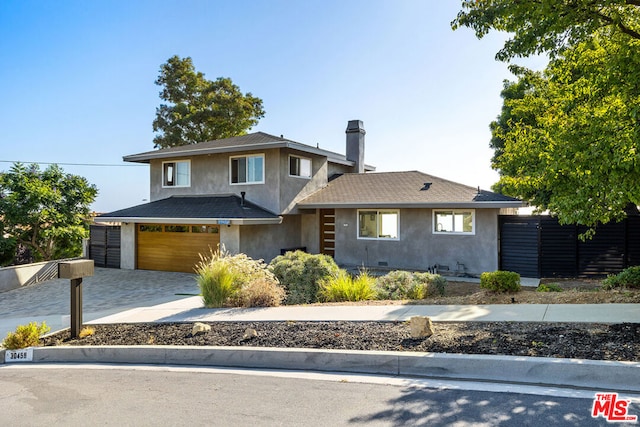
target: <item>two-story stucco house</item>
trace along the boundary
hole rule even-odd
[[[379,173],[364,163],[364,131],[361,120],[349,121],[346,133],[346,156],[261,132],[198,144],[151,151],[124,157],[125,161],[150,164],[151,202],[102,215],[95,222],[119,222],[121,226],[121,268],[162,270],[191,272],[201,253],[206,254],[220,243],[230,252],[239,252],[268,261],[287,249],[304,247],[308,252],[330,254],[341,265],[425,270],[437,264],[472,274],[498,269],[498,215],[500,209],[523,206],[519,200],[467,186],[415,171]]]

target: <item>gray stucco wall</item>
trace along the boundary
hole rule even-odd
[[[240,226],[236,225],[221,225],[220,228],[220,246],[230,253],[235,254],[240,253]]]
[[[136,247],[135,236],[136,224],[132,223],[121,223],[121,249],[120,247],[121,254],[121,269],[130,269],[132,270],[136,268]]]
[[[278,225],[247,225],[239,227],[240,231],[240,251],[255,259],[263,259],[267,263],[280,254],[281,249],[297,247],[302,246],[300,237],[301,221],[301,215],[291,215],[283,217],[283,222]]]
[[[476,209],[476,235],[442,235],[432,233],[432,209],[400,209],[400,239],[396,241],[372,240],[361,240],[357,238],[357,209],[336,209],[336,261],[340,264],[351,266],[363,266],[375,267],[386,264],[390,268],[425,270],[436,264],[447,265],[452,270],[456,270],[458,262],[464,264],[467,273],[476,275],[486,271],[495,271],[498,267],[498,209]]]
[[[326,157],[310,155],[305,153],[301,153],[291,150],[284,149],[280,151],[280,208],[279,213],[284,214],[290,213],[294,214],[299,213],[295,205],[298,201],[327,185],[327,161]],[[289,155],[305,158],[312,160],[312,178],[295,177],[289,176]]]
[[[150,193],[151,201],[159,200],[175,195],[196,195],[239,194],[245,190],[247,200],[257,204],[264,208],[274,212],[279,212],[279,165],[280,161],[279,150],[266,150],[264,151],[252,151],[239,153],[189,157],[189,158],[155,160],[151,162],[150,171]],[[229,177],[230,157],[242,154],[264,154],[265,158],[264,164],[265,178],[265,184],[230,184]],[[189,187],[162,187],[162,163],[170,160],[191,160],[191,181]]]
[[[248,200],[268,210],[278,214],[290,213],[298,200],[310,194],[323,186],[327,184],[327,161],[325,157],[309,155],[291,150],[279,149],[266,150],[182,158],[155,160],[151,161],[150,170],[150,195],[151,201],[159,200],[175,195],[202,195],[235,194],[239,195],[244,191]],[[230,184],[229,179],[230,157],[247,154],[264,154],[265,160],[264,170],[265,174],[265,182],[261,184]],[[175,160],[190,160],[191,166],[191,181],[189,187],[162,187],[162,166],[164,162]],[[312,160],[312,175],[311,179],[289,176],[289,154],[297,155]]]
[[[307,247],[307,252],[312,253],[319,253],[320,249],[319,222],[319,217],[317,213],[305,214],[301,215],[301,246]]]

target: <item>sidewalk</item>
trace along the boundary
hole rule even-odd
[[[303,306],[287,306],[264,308],[234,308],[204,309],[200,297],[194,296],[148,307],[139,307],[88,322],[93,324],[108,323],[177,322],[255,321],[405,321],[414,316],[429,316],[435,321],[503,321],[526,322],[583,322],[606,323],[640,322],[640,304],[514,304],[492,305],[360,305],[328,306],[313,305]]]
[[[358,351],[287,348],[182,346],[141,345],[137,346],[62,346],[33,348],[26,362],[54,364],[80,364],[84,363],[186,365],[227,367],[234,368],[343,372],[347,373],[498,382],[543,386],[584,388],[636,394],[640,393],[640,384],[637,380],[640,369],[640,363],[528,357],[382,351]],[[291,306],[243,309],[239,308],[205,309],[199,296],[194,296],[156,305],[131,309],[88,322],[93,324],[151,322],[280,321],[405,321],[413,316],[426,315],[437,321],[596,322],[611,323],[640,322],[640,304],[563,305],[529,304],[462,306],[413,305],[355,306]],[[8,363],[5,352],[0,349],[0,365]]]

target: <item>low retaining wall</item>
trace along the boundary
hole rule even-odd
[[[4,292],[24,286],[38,283],[58,278],[58,264],[63,261],[70,261],[68,260],[56,260],[52,261],[0,268],[0,292]]]

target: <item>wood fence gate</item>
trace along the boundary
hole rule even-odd
[[[93,260],[96,267],[120,268],[121,240],[120,226],[112,226],[90,225],[90,232],[89,258]]]
[[[640,216],[630,216],[620,222],[597,226],[595,236],[590,240],[583,241],[578,237],[588,229],[584,226],[568,225],[560,225],[557,219],[549,216],[499,216],[500,242],[499,248],[500,252],[499,261],[501,270],[515,271],[526,277],[556,277],[560,278],[581,277],[601,277],[619,272],[629,266],[640,265]]]

